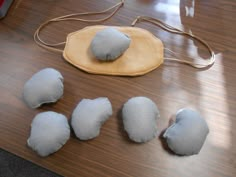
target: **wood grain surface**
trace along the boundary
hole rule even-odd
[[[65,61],[60,54],[54,53],[38,47],[33,40],[33,34],[39,25],[48,19],[70,13],[101,10],[118,2],[114,0],[43,0],[39,1],[25,0],[15,0],[6,18],[0,20],[0,147],[8,151],[65,176],[72,177],[116,176],[121,177],[131,176],[144,177],[236,177],[236,171],[236,70],[236,64],[235,60],[236,52],[236,1],[224,0],[126,0],[125,4],[113,18],[102,23],[66,22],[51,25],[43,31],[42,38],[50,42],[56,42],[65,41],[66,34],[90,25],[106,25],[129,26],[136,16],[143,15],[155,17],[169,24],[194,34],[206,40],[216,53],[216,63],[210,68],[203,70],[194,69],[189,66],[173,62],[166,62],[155,70],[143,76],[135,77],[119,77],[88,74],[74,67]],[[29,136],[31,121],[37,113],[50,110],[64,114],[70,119],[73,110],[79,101],[84,98],[91,98],[108,97],[113,105],[113,115],[103,126],[99,137],[89,141],[80,141],[72,134],[70,139],[64,147],[56,153],[46,158],[39,157],[26,145],[26,141]],[[173,115],[179,109],[185,107],[193,108],[203,115],[209,126],[210,132],[200,154],[186,157],[176,156],[168,150],[161,136],[163,130],[167,128]],[[120,112],[123,104],[130,98],[136,96],[146,96],[152,99],[158,106],[161,116],[158,122],[159,137],[145,144],[132,143],[123,129]],[[52,67],[60,71],[64,77],[64,84],[65,88],[63,97],[57,103],[45,105],[38,109],[29,109],[22,100],[22,89],[26,81],[36,72],[47,67]],[[153,25],[146,23],[140,23],[136,26],[147,29],[163,41],[165,47],[182,54],[179,58],[186,58],[186,56],[207,58],[208,54],[201,44],[181,36],[168,33]],[[168,52],[164,56],[171,56]]]

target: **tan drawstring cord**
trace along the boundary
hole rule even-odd
[[[53,44],[45,42],[40,38],[40,31],[46,26],[50,23],[64,21],[72,20],[75,21],[90,22],[92,23],[105,21],[106,20],[110,18],[114,15],[115,15],[118,10],[123,6],[125,0],[121,0],[121,2],[117,3],[117,4],[102,11],[96,12],[92,12],[76,13],[58,17],[48,20],[40,25],[34,34],[34,41],[40,46],[46,49],[56,52],[63,52],[63,50],[55,48],[56,47],[62,45],[63,45],[67,42],[53,43]],[[115,9],[112,13],[105,17],[100,19],[91,20],[79,18],[76,18],[76,16],[87,15],[97,15],[106,13],[114,9]]]
[[[211,56],[208,60],[207,64],[199,64],[191,62],[186,60],[182,60],[175,58],[164,58],[167,60],[175,61],[190,65],[193,67],[198,68],[204,68],[214,64],[215,60],[215,55],[213,51],[206,41],[194,35],[171,26],[157,19],[151,17],[143,16],[138,16],[133,22],[131,25],[131,26],[135,26],[137,22],[146,21],[156,25],[170,32],[182,35],[185,35],[200,42],[201,43],[207,48]],[[164,50],[170,51],[168,52],[175,53],[169,49],[164,48],[166,49]]]
[[[50,23],[63,21],[74,20],[72,21],[92,22],[90,23],[100,22],[104,21],[112,17],[123,5],[125,0],[121,0],[121,2],[117,3],[117,4],[102,11],[96,12],[92,12],[76,13],[62,16],[51,19],[45,22],[38,27],[34,34],[34,41],[40,46],[46,49],[56,52],[63,52],[63,50],[55,48],[55,47],[60,46],[65,44],[67,42],[53,43],[48,43],[43,41],[40,37],[40,31],[46,26]],[[208,64],[199,64],[191,62],[186,60],[182,60],[175,58],[164,58],[167,60],[177,61],[183,63],[190,65],[196,68],[204,68],[214,64],[215,60],[215,55],[213,51],[206,41],[194,35],[171,26],[157,19],[151,17],[145,16],[139,16],[133,21],[132,26],[135,26],[137,22],[145,21],[149,22],[158,26],[170,32],[182,35],[185,35],[200,42],[201,43],[207,48],[211,56],[207,63]],[[114,9],[115,9],[113,12],[106,17],[99,19],[91,20],[79,18],[76,18],[76,16],[89,15],[97,15],[106,13]],[[173,54],[175,54],[174,52],[169,49],[165,48],[165,49]]]

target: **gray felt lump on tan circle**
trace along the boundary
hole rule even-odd
[[[25,84],[23,90],[23,97],[25,102],[28,106],[32,108],[36,108],[40,106],[45,103],[49,103],[56,102],[63,94],[64,87],[63,84],[63,77],[60,72],[52,68],[48,68],[41,70],[32,76]]]
[[[167,129],[163,135],[166,140],[169,147],[172,151],[179,155],[189,155],[198,154],[200,151],[202,147],[209,132],[209,130],[208,126],[206,122],[199,113],[193,110],[189,109],[183,109],[179,111],[178,111],[176,115],[176,122]]]
[[[130,44],[130,38],[126,35],[122,33],[116,29],[111,27],[110,27],[98,32],[93,39],[90,47],[93,54],[97,59],[104,61],[108,61],[115,60],[127,50]]]
[[[159,111],[156,105],[151,99],[144,97],[134,97],[130,99],[124,104],[122,111],[122,115],[124,127],[125,131],[127,132],[130,139],[136,142],[141,143],[149,141],[156,137],[158,133],[157,124],[157,120],[159,116]]]
[[[101,126],[112,114],[112,107],[110,102],[107,98],[103,97],[92,100],[90,99],[84,99],[80,102],[79,103],[73,112],[72,117],[71,124],[76,136],[80,139],[83,140],[88,140],[96,137],[99,135]]]
[[[55,112],[49,111],[37,114],[33,120],[31,126],[31,130],[29,139],[27,140],[28,146],[32,148],[35,151],[41,156],[47,156],[57,151],[66,143],[70,136],[70,129],[67,118],[63,115]]]

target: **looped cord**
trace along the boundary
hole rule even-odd
[[[171,26],[165,23],[160,20],[151,17],[145,16],[138,16],[133,22],[131,25],[131,26],[135,26],[137,22],[145,21],[149,22],[158,26],[165,30],[169,31],[169,32],[178,34],[187,36],[198,41],[204,45],[208,50],[211,56],[207,61],[209,61],[205,64],[199,64],[195,63],[185,60],[183,60],[175,58],[164,58],[167,60],[176,61],[182,63],[187,64],[195,68],[204,68],[213,65],[215,61],[215,55],[213,51],[206,41],[194,35]],[[173,54],[175,54],[174,52],[169,49],[165,48],[165,49]]]
[[[120,0],[120,2],[111,7],[108,8],[102,11],[94,12],[75,13],[58,17],[48,20],[40,25],[34,34],[34,41],[40,46],[46,49],[56,52],[63,52],[63,50],[55,48],[57,47],[65,44],[67,42],[53,43],[48,43],[44,41],[40,38],[40,33],[43,28],[51,23],[56,22],[73,20],[74,21],[91,22],[89,23],[101,22],[106,20],[110,18],[114,15],[115,15],[118,10],[123,6],[125,0]],[[112,10],[115,9],[109,15],[103,18],[99,19],[90,20],[86,19],[78,18],[75,16],[90,15],[97,15],[106,13]]]

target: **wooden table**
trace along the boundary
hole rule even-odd
[[[33,162],[65,176],[92,176],[112,176],[159,177],[196,177],[232,177],[236,176],[236,84],[235,80],[236,72],[236,64],[235,60],[236,52],[236,2],[231,0],[186,1],[182,0],[171,1],[167,0],[126,0],[125,4],[113,18],[100,24],[108,25],[129,26],[136,16],[143,15],[155,17],[169,24],[194,34],[206,40],[216,53],[216,63],[210,68],[203,70],[198,70],[186,65],[167,61],[157,69],[143,76],[137,77],[118,77],[87,74],[67,63],[60,54],[54,53],[38,47],[33,40],[33,34],[37,27],[47,19],[75,12],[96,11],[104,9],[118,2],[105,0],[73,0],[61,1],[55,0],[47,1],[15,0],[6,18],[0,21],[0,147]],[[91,98],[108,97],[113,105],[113,115],[103,126],[99,137],[89,141],[80,141],[72,135],[70,139],[64,147],[56,153],[46,158],[39,157],[25,144],[29,135],[31,121],[37,113],[45,111],[55,111],[63,114],[70,118],[73,110],[79,101],[84,98]],[[186,157],[179,157],[168,151],[161,137],[162,131],[168,127],[171,117],[179,109],[186,107],[195,109],[203,115],[209,126],[210,132],[200,154]],[[158,106],[161,116],[158,122],[159,137],[145,144],[137,144],[130,142],[123,128],[120,113],[123,104],[130,98],[135,96],[145,96],[151,98]],[[63,97],[55,104],[45,105],[38,109],[29,109],[22,100],[22,89],[26,81],[36,72],[47,67],[55,68],[61,72],[65,79],[64,84],[65,88]],[[208,54],[201,44],[181,36],[166,32],[155,26],[147,23],[141,23],[136,26],[149,30],[164,42],[165,47],[184,55],[178,57],[183,59],[187,55],[195,58],[199,57],[208,58]],[[42,38],[50,42],[56,42],[63,41],[68,33],[92,24],[81,22],[62,22],[46,28],[42,34]],[[169,56],[168,51],[164,56]]]

